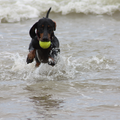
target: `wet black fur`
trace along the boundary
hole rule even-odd
[[[47,63],[51,65],[55,65],[56,63],[56,61],[52,62],[54,63],[49,63],[48,59],[50,58],[55,59],[55,58],[60,51],[59,46],[59,42],[57,38],[54,34],[54,32],[56,29],[56,23],[52,20],[48,18],[50,10],[52,9],[50,8],[47,13],[46,18],[43,18],[41,19],[32,26],[29,32],[30,35],[32,39],[30,45],[29,44],[29,49],[30,51],[34,49],[36,49],[36,54],[35,59],[37,63]],[[51,45],[48,49],[44,49],[40,47],[39,42],[39,40],[44,41],[51,41]],[[41,38],[40,34],[43,34],[43,37]],[[48,38],[48,34],[50,35],[50,39]],[[30,63],[28,59],[27,62],[28,63]]]

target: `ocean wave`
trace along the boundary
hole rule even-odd
[[[71,13],[77,13],[90,14],[88,13],[97,14],[107,14],[111,15],[117,11],[120,11],[120,1],[118,0],[28,0],[1,0],[0,3],[0,22],[17,22],[28,19],[39,17],[49,9],[49,7],[52,7],[52,12],[56,13],[60,13],[64,15]]]

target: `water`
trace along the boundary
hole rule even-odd
[[[119,75],[120,67],[120,36],[120,17],[119,8],[120,4],[119,0],[107,0],[105,1],[101,0],[95,1],[95,0],[61,1],[47,1],[49,2],[35,0],[34,5],[32,0],[28,2],[27,0],[18,1],[14,0],[10,1],[6,0],[1,0],[0,8],[5,12],[0,12],[0,18],[1,22],[0,27],[0,94],[0,120],[71,120],[99,120],[103,119],[108,120],[120,120],[120,73]],[[57,22],[57,28],[55,33],[59,40],[61,52],[58,64],[54,68],[46,64],[41,64],[40,68],[35,68],[35,61],[31,64],[26,64],[26,57],[28,53],[28,47],[30,42],[29,31],[30,27],[41,17],[45,16],[45,13],[51,5],[53,10],[50,14],[50,18]],[[79,9],[81,5],[83,9]],[[34,12],[30,12],[34,10]]]
[[[90,14],[88,13],[97,14],[106,14],[111,15],[116,12],[119,11],[120,11],[120,1],[118,0],[82,0],[46,0],[28,0],[1,0],[0,3],[0,21],[3,22],[12,22],[25,21],[23,20],[39,17],[44,13],[47,12],[48,8],[52,7],[52,12],[58,13],[62,13],[64,15],[71,13],[77,13]]]

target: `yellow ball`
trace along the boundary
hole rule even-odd
[[[40,41],[39,40],[39,44],[41,48],[46,49],[50,47],[51,43],[51,41],[46,42]]]

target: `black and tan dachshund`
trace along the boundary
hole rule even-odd
[[[56,22],[55,22],[52,20],[48,18],[49,13],[51,9],[52,8],[50,8],[47,13],[46,17],[44,19],[44,17],[34,24],[31,28],[29,32],[31,38],[32,38],[31,42],[29,46],[29,53],[27,57],[27,61],[26,59],[27,64],[33,62],[33,61],[35,57],[36,62],[36,66],[37,68],[40,64],[41,63],[47,63],[52,66],[54,66],[57,62],[57,58],[56,60],[57,55],[60,51],[59,46],[59,42],[57,38],[54,34],[54,32],[56,29]],[[46,42],[50,42],[50,46],[47,48],[42,48],[39,43],[41,42],[39,41]]]

